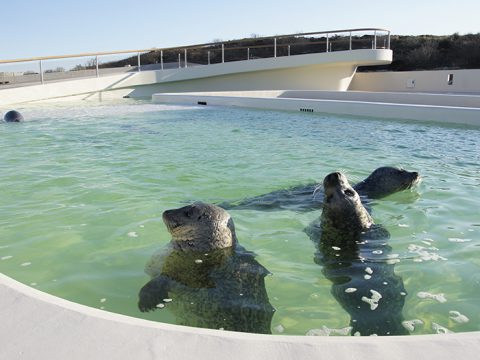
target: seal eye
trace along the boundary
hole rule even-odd
[[[345,190],[344,194],[350,197],[353,197],[355,195],[354,191],[353,191],[349,189],[348,189],[346,190]]]
[[[195,210],[195,208],[193,207],[189,208],[188,210],[184,211],[184,215],[188,218],[192,218],[194,214]]]

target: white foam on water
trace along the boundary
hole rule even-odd
[[[416,328],[419,325],[423,325],[424,323],[422,320],[418,319],[411,319],[413,320],[408,320],[402,321],[402,326],[407,330],[411,332],[413,332]]]
[[[273,328],[273,330],[277,333],[282,333],[286,330],[285,329],[281,324],[278,325]]]
[[[466,316],[457,311],[452,311],[449,311],[449,318],[453,320],[453,321],[457,323],[462,324],[469,322],[469,318]]]
[[[0,260],[5,261],[3,260],[8,260],[14,257],[10,255],[6,256],[2,256],[4,257],[0,258]]]
[[[313,329],[309,330],[306,334],[306,336],[329,336],[333,335],[346,336],[350,335],[350,333],[352,329],[352,327],[348,327],[337,329],[333,328],[329,328],[323,325],[322,328],[318,329]]]
[[[204,260],[199,259],[195,260],[196,265],[197,264],[200,264],[204,262],[202,261]]]
[[[51,105],[37,108],[27,108],[21,112],[27,121],[30,119],[51,119],[66,118],[73,119],[92,118],[112,116],[122,116],[130,114],[147,113],[167,111],[172,111],[198,109],[202,109],[201,107],[145,103],[133,104],[115,103],[96,105],[89,104],[86,107],[84,102],[81,103],[63,104],[56,106]]]
[[[364,296],[360,299],[363,301],[369,304],[372,311],[376,309],[378,307],[378,303],[382,296],[379,292],[376,291],[371,289],[370,291],[372,295],[371,299]]]
[[[105,303],[107,299],[105,298],[104,298],[100,299],[101,304],[102,303]]]
[[[347,288],[346,290],[345,288],[345,293],[352,293],[357,291],[357,289],[355,288]]]
[[[368,280],[371,279],[372,276],[367,274],[365,276],[364,274],[364,279]]]
[[[432,322],[432,330],[436,332],[438,334],[443,334],[454,333],[454,332],[434,322]]]
[[[472,239],[468,239],[456,238],[448,238],[448,241],[456,243],[461,243],[468,242],[472,241]]]
[[[441,303],[445,303],[447,300],[444,295],[443,293],[435,294],[434,294],[427,292],[418,292],[417,295],[420,299],[432,299],[437,301]]]
[[[373,271],[370,267],[366,267],[368,268],[365,268],[365,272],[371,275],[372,273],[373,275]]]
[[[414,259],[415,262],[428,261],[448,260],[447,259],[447,258],[441,256],[434,252],[434,251],[438,251],[438,248],[432,247],[426,248],[422,246],[413,244],[408,245],[408,251],[411,253],[417,254],[418,256],[419,257]]]
[[[24,262],[26,263],[22,263],[20,266],[24,267],[29,266],[33,263],[29,262]]]
[[[160,303],[156,305],[157,308],[161,308],[160,309],[165,307],[166,306],[162,303]]]
[[[135,238],[139,236],[138,235],[136,232],[132,231],[133,232],[130,232],[126,235],[129,237]]]
[[[389,259],[385,262],[388,264],[393,265],[398,263],[402,260],[395,258],[393,259]]]

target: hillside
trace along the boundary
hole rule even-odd
[[[364,67],[359,71],[376,71],[381,70],[398,71],[421,70],[454,69],[480,69],[480,34],[474,34],[462,35],[454,34],[450,36],[433,36],[429,35],[415,36],[391,36],[391,47],[393,51],[394,59],[391,65],[379,67]]]
[[[357,69],[361,71],[399,71],[422,70],[451,69],[480,69],[480,33],[476,34],[440,36],[427,35],[413,36],[391,35],[391,48],[394,54],[394,58],[392,64],[386,66],[364,67]],[[258,58],[271,57],[273,52],[273,45],[271,40],[257,39],[249,39],[227,42],[225,46],[225,61],[233,61]],[[292,37],[279,40],[277,44],[277,56],[294,55],[326,51],[326,38]],[[221,54],[221,45],[212,45],[199,48],[188,49],[188,62],[194,64],[218,63],[222,61]],[[179,63],[184,66],[184,54],[182,49],[163,50],[163,62],[174,66]],[[331,37],[328,42],[334,51],[347,50],[349,46],[349,39],[345,37]],[[141,65],[160,64],[160,51],[153,51],[141,55]],[[133,56],[123,60],[101,64],[100,67],[137,66],[137,57]],[[353,37],[353,49],[371,48],[372,36]],[[377,39],[377,44],[386,43],[386,38]]]

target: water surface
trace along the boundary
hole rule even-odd
[[[480,331],[480,220],[477,212],[480,194],[480,132],[477,128],[327,115],[208,107],[175,107],[128,100],[118,103],[86,103],[37,105],[20,109],[28,121],[18,124],[0,123],[0,271],[40,290],[93,307],[152,320],[173,323],[174,319],[167,307],[149,314],[137,310],[138,291],[149,278],[142,270],[149,257],[170,239],[161,218],[162,211],[198,200],[217,203],[236,200],[315,181],[321,182],[325,175],[336,170],[344,171],[354,184],[379,166],[401,166],[421,174],[424,181],[412,191],[401,192],[373,203],[374,220],[384,225],[391,234],[392,253],[399,255],[394,271],[402,277],[407,293],[403,313],[406,320],[422,320],[412,334],[443,332],[436,324],[455,332]],[[300,335],[345,328],[349,323],[348,315],[330,294],[331,283],[322,275],[320,266],[313,262],[315,247],[303,231],[321,212],[231,210],[240,244],[258,254],[257,260],[273,274],[265,279],[271,304],[277,309],[272,324],[272,333]],[[461,324],[451,311],[456,311],[470,319]],[[445,302],[429,298],[425,293],[444,296]]]

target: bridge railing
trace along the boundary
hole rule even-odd
[[[0,89],[42,83],[59,81],[77,78],[97,77],[121,73],[151,70],[163,70],[175,68],[186,68],[203,65],[205,66],[228,62],[260,59],[339,51],[352,51],[360,49],[390,49],[390,31],[386,29],[374,28],[362,28],[281,35],[264,37],[253,35],[249,38],[227,41],[217,41],[209,43],[169,48],[157,48],[117,51],[41,57],[22,59],[0,60]]]

